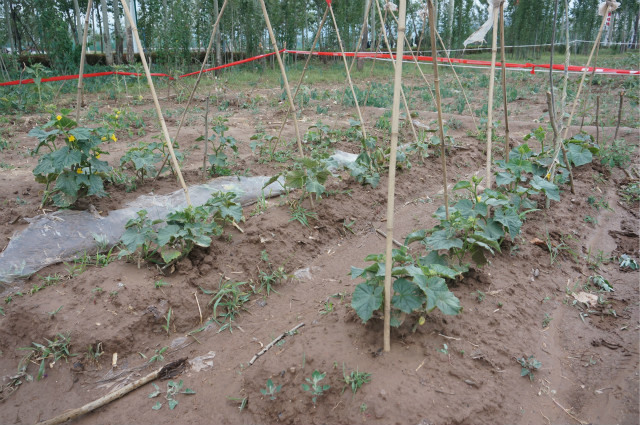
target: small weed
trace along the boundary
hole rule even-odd
[[[155,350],[155,354],[150,358],[148,363],[161,362],[165,359],[164,358],[163,354],[167,351],[168,347],[166,346]]]
[[[311,378],[305,378],[307,384],[302,384],[302,388],[303,390],[311,393],[312,397],[312,402],[316,407],[317,397],[323,395],[326,390],[330,389],[330,385],[322,385],[321,382],[326,376],[326,372],[322,373],[314,369]]]
[[[609,206],[608,201],[606,201],[602,196],[599,200],[593,196],[589,196],[587,199],[588,204],[592,206],[594,208],[599,211],[602,209],[611,211],[615,211]]]
[[[548,313],[545,313],[544,318],[542,322],[542,326],[543,328],[547,328],[553,319]]]
[[[297,221],[306,227],[309,227],[309,218],[317,219],[317,213],[312,211],[307,210],[298,203],[290,205],[290,211],[291,217],[289,221]]]
[[[362,403],[360,407],[360,411],[363,415],[365,413],[368,408],[367,404],[366,403]]]
[[[478,303],[480,303],[485,299],[486,295],[485,293],[479,290],[471,294],[475,294],[475,298]]]
[[[447,344],[443,344],[443,348],[437,350],[440,352],[446,355],[448,355],[448,348],[449,348]]]
[[[334,305],[332,302],[328,301],[323,304],[323,309],[322,309],[318,312],[322,315],[326,315],[334,311]]]
[[[238,407],[241,413],[245,408],[247,404],[248,400],[248,398],[246,397],[240,398],[232,397],[228,396],[227,399],[232,401],[239,402],[239,406]]]
[[[166,316],[165,315],[166,323],[165,325],[162,325],[162,329],[166,331],[168,336],[170,335],[170,323],[172,315],[172,308],[170,307]]]
[[[637,270],[639,267],[637,261],[626,254],[622,254],[619,260],[620,260],[619,267],[620,269],[624,269]]]
[[[522,366],[521,373],[521,377],[529,376],[530,381],[534,381],[534,371],[539,369],[543,365],[532,355],[527,358],[526,360],[524,356],[518,360],[517,358],[518,363]]]
[[[159,289],[162,287],[168,286],[171,285],[167,282],[163,280],[158,280],[154,282],[154,285],[155,289]]]
[[[635,149],[634,145],[627,144],[626,140],[615,140],[609,145],[602,147],[599,152],[601,163],[611,168],[618,167],[623,168],[631,162],[631,155]]]
[[[266,263],[269,270],[269,272],[266,272],[259,269],[259,281],[260,287],[257,292],[261,292],[265,288],[268,296],[272,290],[277,293],[272,287],[281,282],[287,278],[287,274],[285,272],[284,267],[280,266],[276,268],[270,263],[266,250],[261,251],[261,260]]]
[[[17,348],[29,352],[19,363],[18,370],[22,372],[26,372],[29,362],[35,363],[40,362],[38,373],[36,379],[39,380],[45,377],[46,361],[52,358],[51,367],[58,361],[70,357],[76,356],[76,354],[71,354],[70,349],[70,335],[57,334],[53,341],[46,339],[46,345],[33,342],[31,347]]]
[[[589,277],[589,282],[593,283],[594,284],[600,289],[606,292],[613,292],[614,290],[612,286],[607,279],[606,279],[601,275],[593,275]]]
[[[62,305],[55,310],[51,312],[48,312],[49,315],[52,320],[58,312],[63,308],[63,305]]]
[[[623,186],[620,190],[620,195],[626,203],[640,202],[640,182],[633,182]]]
[[[96,362],[104,353],[102,345],[102,342],[98,342],[95,347],[95,350],[93,344],[89,345],[86,353],[85,356],[88,360]]]
[[[274,400],[276,399],[275,394],[281,391],[282,385],[277,386],[273,383],[271,379],[268,379],[266,383],[266,388],[260,390],[263,395],[265,396],[269,396],[270,400]]]
[[[357,390],[361,388],[364,384],[369,383],[371,378],[371,374],[366,372],[352,371],[348,376],[345,369],[345,365],[343,363],[343,378],[345,385],[342,391],[343,393],[346,388],[351,387],[353,394],[356,394]]]
[[[165,398],[167,400],[169,409],[172,410],[178,405],[178,401],[174,398],[179,394],[193,395],[197,392],[189,388],[182,389],[183,385],[183,381],[181,380],[177,383],[171,380],[167,384],[167,388]],[[157,385],[154,382],[153,384],[155,391],[149,394],[148,398],[154,398],[158,396],[162,393]],[[157,401],[151,410],[157,410],[162,409],[163,403]]]
[[[588,223],[596,225],[598,224],[598,222],[597,218],[587,215],[584,219],[585,222]]]

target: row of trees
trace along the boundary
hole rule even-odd
[[[48,55],[55,67],[75,66],[88,0],[3,0],[3,18],[0,24],[0,42],[11,52],[34,52]],[[183,65],[191,60],[192,51],[206,48],[212,26],[224,0],[128,0],[137,17],[137,25],[145,49],[156,53],[161,62],[174,66]],[[217,61],[223,61],[223,52],[252,55],[269,49],[269,41],[258,0],[230,0],[221,20],[221,30],[216,42]],[[119,0],[95,0],[91,13],[89,47],[105,54],[108,65],[134,59],[130,29]],[[280,43],[292,48],[309,48],[326,5],[325,0],[266,0],[271,20]],[[554,0],[510,0],[505,9],[506,38],[511,45],[529,45],[549,43],[552,29]],[[487,18],[486,0],[439,0],[438,5],[438,28],[446,43],[453,48],[460,48],[464,39]],[[557,24],[564,25],[565,7],[569,8],[570,37],[574,39],[593,40],[601,19],[596,13],[599,0],[560,0]],[[375,1],[384,6],[385,0],[333,0],[333,5],[338,27],[347,49],[355,48],[363,23],[364,11]],[[636,46],[640,5],[639,1],[626,1],[615,14],[606,40],[616,43],[629,43],[635,36]],[[423,10],[425,1],[408,1],[407,36],[416,45],[425,26]],[[369,15],[367,39],[373,47],[380,31],[380,20],[374,5]],[[322,49],[337,50],[337,39],[333,26],[327,23],[322,33],[321,43]],[[395,39],[396,23],[389,17],[385,29],[390,38]],[[423,47],[428,47],[428,37],[424,38]]]

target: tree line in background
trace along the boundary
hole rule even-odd
[[[0,40],[6,52],[46,55],[52,67],[71,70],[77,67],[88,0],[3,0]],[[145,51],[154,53],[155,60],[169,67],[184,67],[192,62],[194,52],[204,50],[208,43],[211,29],[224,0],[126,0],[137,16],[137,26]],[[216,62],[220,63],[228,57],[258,54],[270,50],[269,40],[258,0],[229,0],[215,43]],[[105,54],[106,65],[130,62],[134,59],[131,31],[119,0],[95,0],[91,11],[88,50]],[[265,0],[279,44],[292,48],[309,49],[326,5],[325,0]],[[505,7],[506,44],[511,45],[540,45],[549,43],[554,22],[554,0],[510,0]],[[462,42],[487,19],[487,0],[442,0],[434,2],[438,5],[438,29],[449,48],[462,48]],[[358,42],[366,9],[371,6],[364,45],[373,50],[380,35],[380,20],[373,2],[378,1],[382,9],[386,0],[334,0],[333,5],[338,27],[346,49],[353,50]],[[568,6],[570,40],[594,40],[602,19],[596,14],[599,0],[560,0],[557,20],[559,45],[564,43],[565,10]],[[605,40],[620,48],[637,47],[640,1],[626,1],[613,15],[610,28],[605,34]],[[425,27],[424,1],[408,1],[407,22],[407,38],[416,46]],[[332,25],[326,23],[319,42],[322,50],[338,50],[337,37]],[[393,41],[397,29],[393,17],[387,16],[385,24],[387,34]],[[575,43],[576,53],[591,46],[584,43]],[[424,37],[420,50],[430,49],[428,37]],[[531,56],[531,50],[518,49],[519,56]]]

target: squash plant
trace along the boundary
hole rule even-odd
[[[243,218],[242,207],[235,201],[236,195],[230,192],[226,193],[220,192],[213,194],[205,204],[197,207],[191,206],[169,213],[165,219],[152,220],[148,218],[146,209],[139,211],[136,218],[129,220],[125,227],[126,229],[120,240],[121,248],[118,258],[129,257],[139,262],[144,260],[159,264],[166,267],[189,255],[195,246],[207,247],[211,245],[213,236],[220,236],[223,232],[223,226],[227,223],[239,221]]]
[[[74,204],[81,197],[94,195],[100,197],[107,196],[104,186],[104,180],[111,169],[107,162],[100,159],[102,154],[109,154],[101,149],[102,143],[115,136],[103,128],[91,128],[79,127],[75,121],[67,116],[72,110],[64,109],[57,115],[52,117],[50,121],[40,127],[36,127],[29,132],[29,136],[39,139],[36,148],[32,151],[32,155],[38,154],[43,147],[50,150],[39,158],[38,163],[33,172],[37,181],[46,185],[42,201],[42,207],[50,201],[59,207],[68,207]]]

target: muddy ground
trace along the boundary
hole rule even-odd
[[[309,228],[291,219],[286,197],[269,199],[265,204],[245,207],[241,230],[231,227],[207,249],[197,249],[168,275],[152,265],[113,261],[105,267],[88,266],[83,273],[71,277],[68,263],[45,268],[24,282],[3,286],[3,314],[0,318],[0,424],[36,423],[90,402],[177,359],[186,358],[191,362],[174,380],[195,391],[194,395],[178,394],[176,409],[169,410],[165,398],[168,381],[155,381],[163,394],[148,398],[155,389],[150,383],[74,422],[80,424],[119,423],[260,423],[483,424],[506,423],[535,424],[565,423],[636,424],[639,416],[639,271],[621,270],[616,258],[625,253],[638,260],[638,201],[624,199],[619,189],[637,179],[638,106],[627,105],[618,137],[636,145],[631,164],[624,169],[602,166],[598,160],[575,170],[575,195],[563,186],[561,201],[528,215],[520,237],[506,241],[500,253],[449,286],[465,308],[459,316],[446,316],[435,310],[421,326],[413,316],[391,334],[391,352],[382,352],[382,321],[374,319],[363,325],[349,304],[357,282],[349,277],[350,266],[363,267],[366,255],[384,252],[384,239],[376,230],[386,231],[386,176],[376,189],[356,183],[346,172],[328,182],[329,195],[317,202]],[[2,129],[11,146],[0,153],[3,167],[0,171],[0,248],[4,249],[12,235],[28,226],[25,219],[40,214],[41,185],[34,181],[32,171],[38,159],[27,154],[36,144],[26,133],[49,119],[48,114],[6,116]],[[259,129],[275,135],[285,114],[279,89],[252,88],[244,92],[228,88],[216,98],[211,114],[228,116],[229,133],[240,142],[231,170],[240,174],[269,175],[283,170],[283,164],[262,161],[250,148],[250,138]],[[432,149],[428,158],[413,157],[411,169],[398,171],[396,191],[395,240],[437,224],[432,215],[442,202],[441,160]],[[107,146],[113,167],[132,143],[159,135],[149,101],[136,102],[123,95],[116,99],[89,94],[82,124],[89,125],[118,108],[142,118],[143,126],[118,129],[118,141]],[[447,154],[450,184],[484,169],[485,145],[473,136],[474,125],[467,112],[444,113],[456,145]],[[544,74],[513,78],[521,94],[509,104],[512,145],[523,143],[524,136],[547,120],[545,94],[524,88],[546,85]],[[25,348],[59,334],[69,335],[72,358],[46,363],[45,377],[38,382],[16,374]],[[189,153],[183,169],[188,184],[200,183],[201,141],[206,90],[201,90],[180,138],[180,149]],[[94,206],[102,216],[145,193],[166,194],[179,188],[174,178],[166,174],[155,181],[138,182],[136,191],[126,193],[124,185],[107,187],[110,198],[81,200],[78,209]],[[212,316],[211,293],[230,278],[250,296],[229,330],[214,323],[194,334]],[[338,103],[339,96],[312,99],[301,114],[301,131],[320,120],[333,128],[347,129],[356,110]],[[252,292],[261,274],[282,266],[289,277],[269,294]],[[315,370],[327,374],[322,384],[331,386],[315,402],[302,386]],[[173,134],[185,102],[174,96],[161,102]],[[365,120],[371,132],[388,142],[387,130],[374,127],[385,108],[364,107]],[[370,372],[371,378],[355,394],[344,384],[343,371]],[[437,115],[419,95],[411,105],[421,123],[431,123]],[[542,363],[532,379],[522,376],[518,358],[533,356]],[[593,275],[604,275],[616,291],[599,293],[588,281]],[[582,290],[602,297],[593,308],[576,302],[572,294]],[[300,324],[305,325],[281,340],[249,366],[249,361],[273,339]],[[609,120],[599,129],[599,140],[610,144],[616,125]],[[358,154],[359,144],[342,137],[332,147]],[[280,388],[273,400],[261,393],[269,379]],[[621,79],[599,89],[616,99]],[[469,96],[477,108],[486,90],[475,86]],[[583,129],[596,137],[594,117],[588,115]],[[556,258],[537,238],[560,248]],[[412,139],[406,123],[401,131],[401,143]],[[284,139],[296,140],[292,125],[285,127]],[[26,373],[35,378],[39,365],[30,363]],[[163,328],[170,307],[172,315],[168,331]],[[72,103],[72,96],[60,100],[60,106]],[[160,410],[151,409],[159,399],[164,404]],[[333,87],[312,87],[328,94]],[[500,141],[493,155],[502,157]],[[159,352],[163,360],[149,362]],[[154,283],[161,280],[168,284],[156,288]]]

